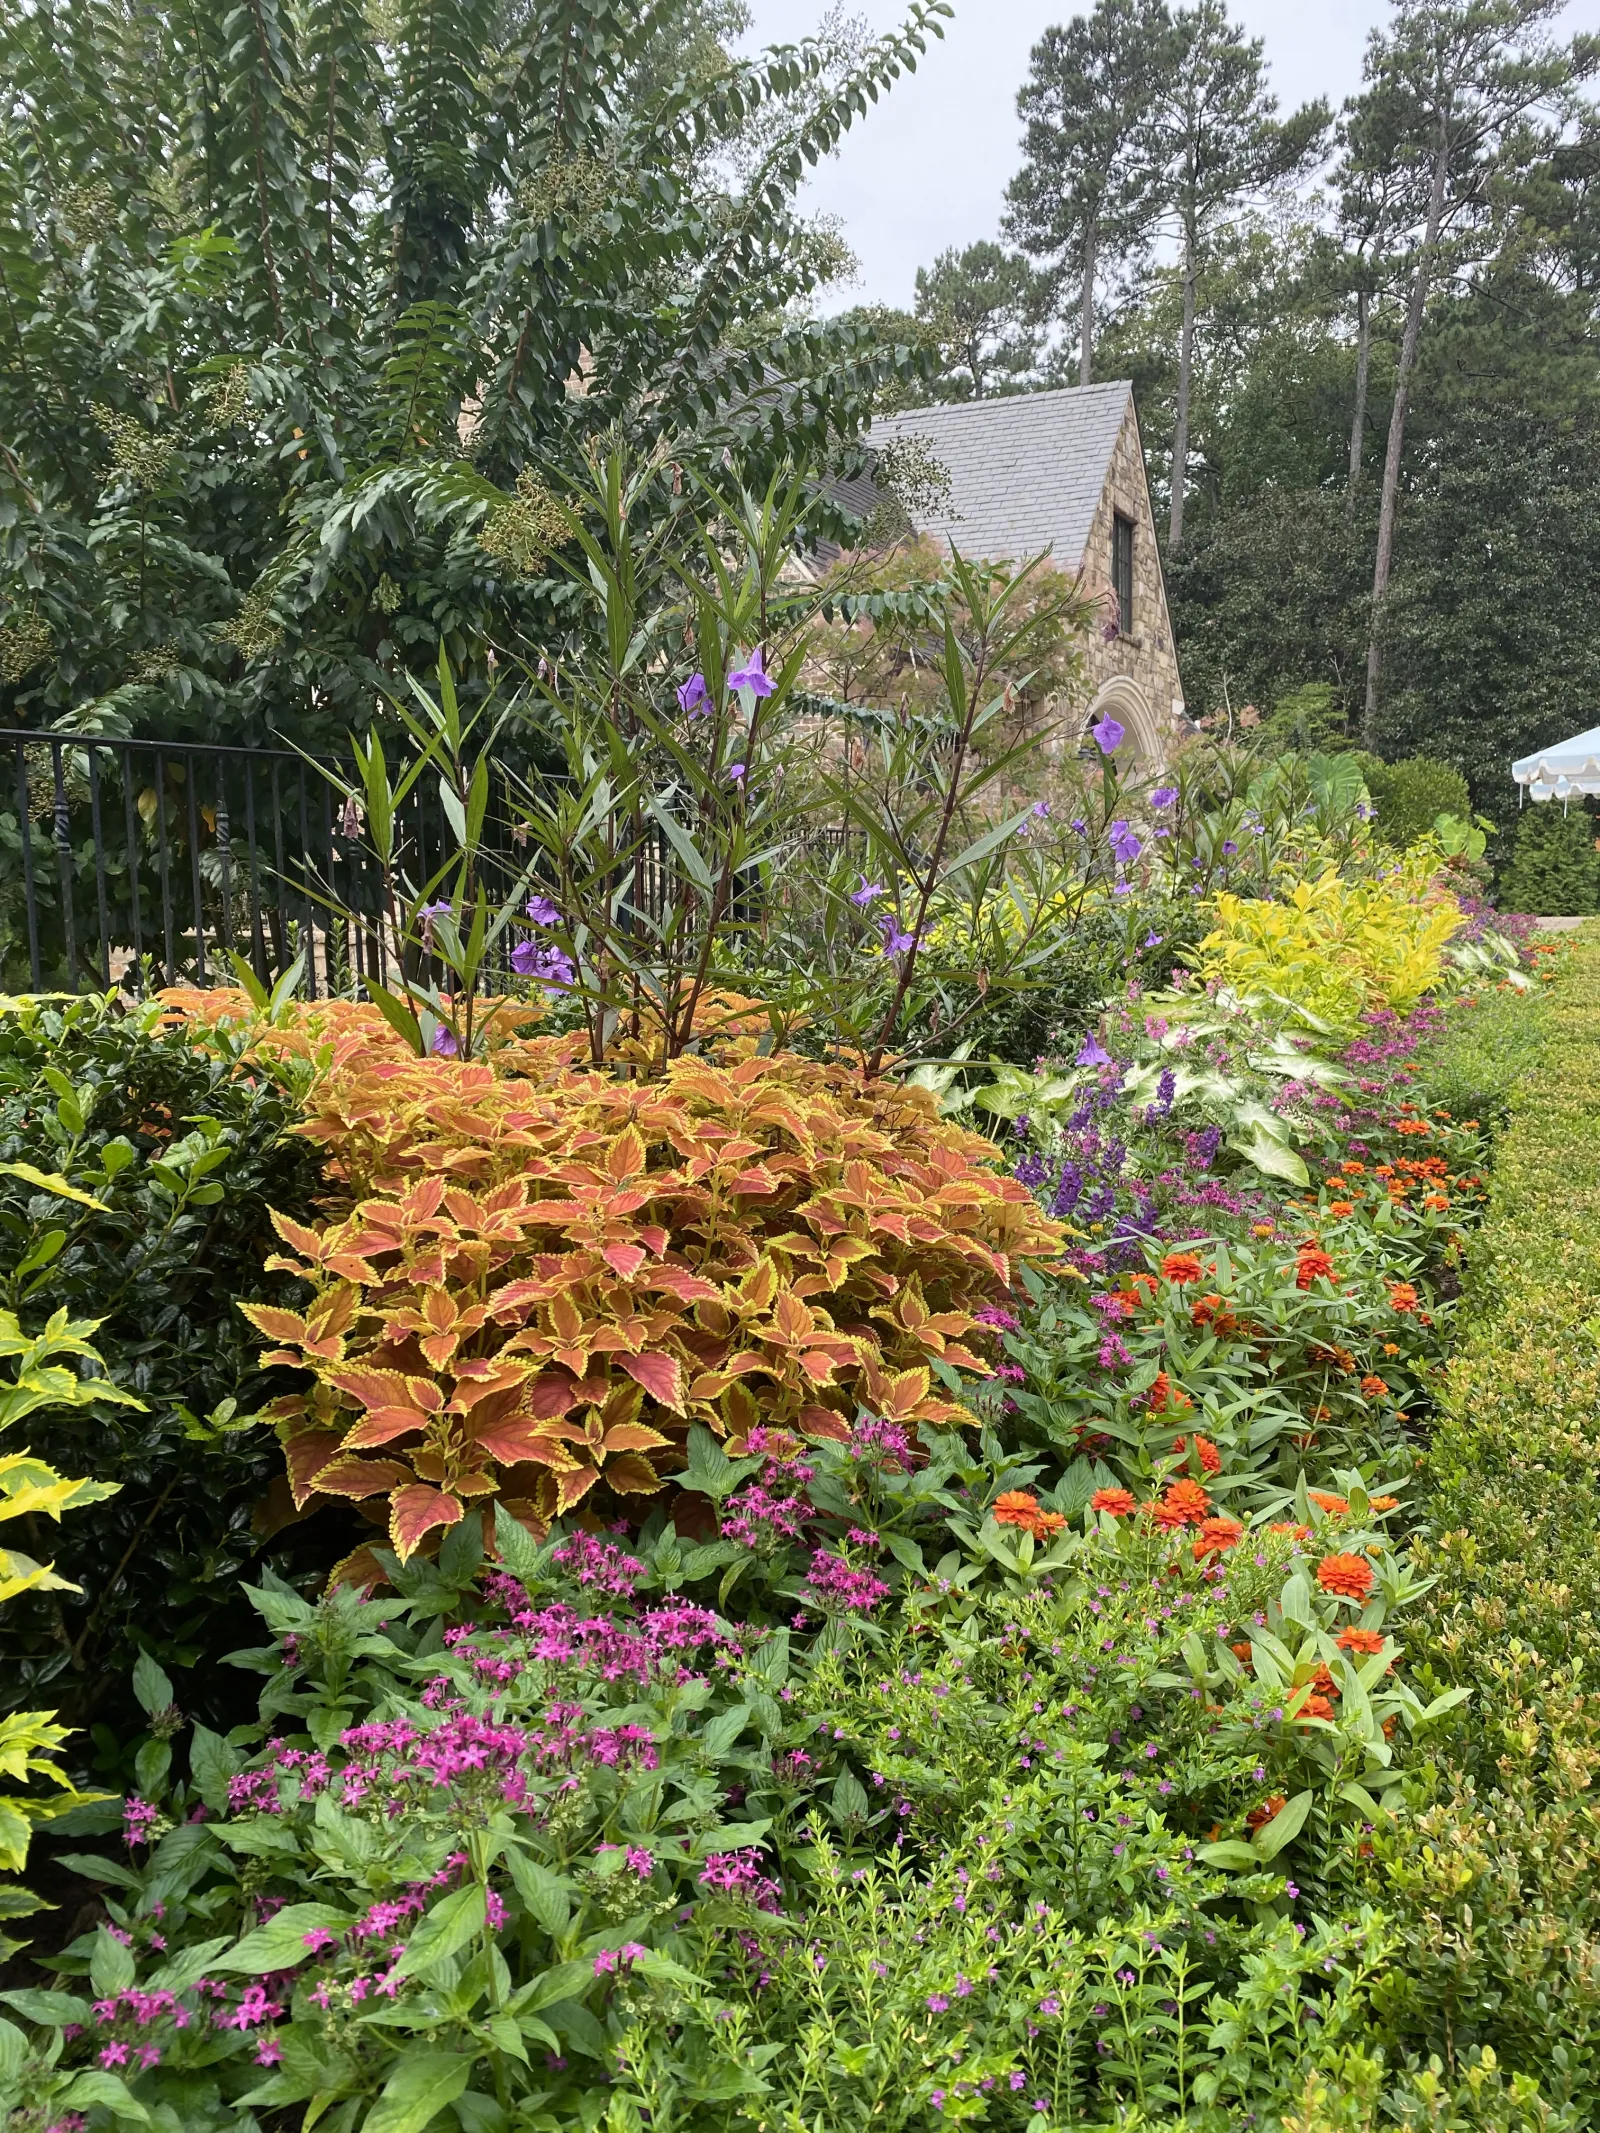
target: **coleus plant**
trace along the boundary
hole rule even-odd
[[[762,1056],[750,1036],[726,1042],[720,1060],[680,1056],[657,1082],[627,1081],[571,1063],[579,1037],[509,1044],[489,1063],[348,1052],[317,1084],[303,1132],[323,1147],[349,1198],[320,1228],[277,1219],[292,1254],[271,1263],[304,1276],[313,1293],[305,1312],[243,1306],[274,1347],[268,1360],[308,1371],[309,1387],[266,1410],[283,1439],[295,1503],[343,1496],[386,1518],[393,1552],[404,1560],[493,1496],[534,1527],[597,1496],[634,1500],[661,1490],[697,1420],[738,1450],[753,1426],[841,1437],[863,1407],[903,1425],[964,1419],[962,1381],[987,1374],[992,1328],[977,1314],[1007,1295],[1022,1269],[1053,1263],[1064,1235],[1021,1184],[996,1172],[991,1144],[939,1118],[929,1094],[791,1055]],[[376,1576],[371,1554],[359,1549],[344,1574]]]

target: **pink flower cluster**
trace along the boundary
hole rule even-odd
[[[346,1729],[339,1738],[351,1759],[335,1774],[326,1758],[272,1742],[267,1765],[229,1779],[230,1810],[281,1813],[284,1803],[282,1779],[295,1779],[294,1797],[303,1800],[328,1790],[344,1806],[356,1805],[373,1796],[385,1801],[390,1815],[402,1813],[408,1803],[447,1791],[458,1806],[498,1799],[519,1807],[528,1797],[528,1765],[571,1768],[575,1762],[654,1768],[658,1759],[652,1733],[637,1725],[585,1728],[582,1705],[555,1704],[532,1726],[503,1723],[452,1707],[435,1727],[421,1729],[409,1717]]]
[[[636,1942],[627,1942],[620,1949],[599,1951],[594,1958],[593,1969],[596,1976],[613,1975],[621,1971],[625,1973],[634,1962],[647,1956],[648,1951],[644,1945]]]
[[[125,1801],[123,1836],[129,1848],[149,1843],[153,1826],[160,1818],[160,1809],[135,1795],[129,1795]]]
[[[781,1908],[782,1891],[780,1883],[764,1874],[765,1861],[761,1853],[753,1848],[743,1848],[732,1851],[710,1854],[698,1878],[700,1886],[747,1902],[763,1911],[776,1912]]]
[[[721,1526],[721,1537],[752,1549],[765,1541],[776,1542],[798,1538],[811,1514],[810,1503],[800,1489],[786,1485],[809,1480],[815,1469],[771,1460],[760,1477],[745,1486],[729,1499]]]
[[[846,1456],[854,1463],[892,1464],[907,1472],[914,1465],[916,1456],[911,1434],[905,1425],[880,1417],[862,1416],[853,1427],[846,1449]]]
[[[858,1613],[869,1612],[888,1596],[890,1587],[870,1570],[853,1566],[825,1548],[816,1548],[804,1583],[821,1605]]]
[[[695,1651],[706,1645],[737,1648],[737,1641],[710,1611],[684,1602],[653,1607],[629,1622],[607,1615],[584,1617],[564,1601],[535,1610],[522,1587],[509,1578],[496,1575],[487,1581],[490,1596],[505,1608],[524,1650],[512,1651],[508,1631],[461,1629],[448,1632],[445,1641],[467,1658],[480,1678],[500,1683],[513,1681],[528,1662],[571,1667],[609,1681],[652,1681],[666,1671],[669,1655]],[[479,1648],[484,1636],[504,1648],[498,1653]],[[675,1678],[680,1684],[691,1676],[674,1660]]]
[[[553,1553],[553,1561],[569,1572],[579,1586],[590,1587],[620,1597],[631,1597],[644,1571],[644,1564],[613,1544],[602,1542],[580,1528]]]

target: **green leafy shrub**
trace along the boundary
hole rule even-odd
[[[1423,755],[1387,762],[1374,755],[1363,753],[1358,758],[1376,814],[1375,831],[1383,843],[1402,851],[1431,830],[1440,813],[1470,822],[1472,811],[1468,782],[1453,765]]]
[[[1408,1958],[1380,1995],[1378,2033],[1403,2051],[1439,2054],[1448,2063],[1482,2045],[1512,2069],[1538,2074],[1547,2092],[1589,2125],[1600,2107],[1600,1990],[1590,1953],[1600,1929],[1600,1844],[1590,1787],[1600,1756],[1600,1326],[1600,1018],[1593,1007],[1600,949],[1585,940],[1533,1011],[1542,1023],[1543,1054],[1524,1076],[1498,1154],[1490,1211],[1475,1252],[1460,1315],[1466,1337],[1450,1363],[1427,1465],[1429,1538],[1415,1549],[1418,1568],[1438,1577],[1407,1639],[1410,1658],[1434,1680],[1473,1684],[1472,1721],[1435,1748],[1430,1772],[1412,1785],[1412,1828],[1375,1837],[1371,1887],[1406,1935]]]
[[[261,1271],[272,1238],[266,1205],[307,1209],[319,1175],[314,1151],[284,1134],[297,1112],[283,1088],[261,1076],[241,1075],[163,1027],[156,1005],[125,1016],[98,1000],[8,1002],[0,1016],[0,1301],[32,1329],[57,1310],[96,1320],[106,1378],[141,1404],[96,1400],[36,1419],[32,1450],[58,1468],[117,1488],[63,1529],[56,1567],[71,1589],[24,1593],[0,1623],[0,1703],[27,1704],[46,1686],[76,1721],[97,1712],[144,1648],[184,1668],[238,1640],[236,1577],[258,1547],[250,1523],[277,1464],[259,1433],[241,1429],[262,1389],[255,1342],[235,1300],[286,1294],[288,1284]],[[228,1684],[201,1668],[194,1685],[200,1704]]]
[[[1518,820],[1510,859],[1497,885],[1496,899],[1502,909],[1542,916],[1590,915],[1600,909],[1600,853],[1594,849],[1595,822],[1581,806],[1568,814],[1552,803],[1525,807]]]

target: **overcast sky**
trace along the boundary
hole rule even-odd
[[[910,307],[915,270],[943,249],[997,236],[1005,186],[1017,167],[1019,129],[1014,102],[1032,46],[1046,27],[1080,11],[1067,0],[956,0],[956,18],[919,67],[851,130],[838,156],[824,164],[806,192],[809,210],[837,215],[862,267],[857,286],[832,292],[833,305],[870,302]],[[1285,111],[1318,95],[1336,104],[1359,86],[1366,32],[1389,14],[1386,0],[1232,0],[1232,16],[1265,42],[1271,85]],[[827,0],[752,0],[752,45],[796,40],[815,27]],[[904,17],[899,0],[847,0],[848,9],[880,32]],[[1573,0],[1566,15],[1570,29],[1600,30],[1600,0]]]

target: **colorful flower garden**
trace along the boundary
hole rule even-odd
[[[387,868],[392,977],[313,998],[280,984],[5,1002],[0,1049],[7,1650],[0,2088],[15,2133],[142,2125],[177,2133],[879,2128],[1586,2127],[1600,2102],[1600,1971],[1594,1951],[1596,1219],[1591,945],[1542,940],[1486,903],[1481,835],[1448,817],[1402,848],[1385,841],[1351,757],[1257,761],[1202,744],[1141,782],[1107,719],[1062,788],[983,826],[972,710],[1009,589],[979,573],[964,585],[944,749],[883,755],[877,817],[850,799],[861,838],[741,907],[761,809],[791,807],[801,774],[782,715],[802,662],[746,653],[749,615],[703,615],[693,670],[645,678],[679,723],[657,736],[697,799],[673,824],[688,918],[651,933],[614,890],[640,794],[573,775],[523,816],[528,875],[497,903],[479,843],[488,787],[448,683],[409,732],[460,819],[443,874],[407,874],[392,765],[369,748],[341,798]]]

